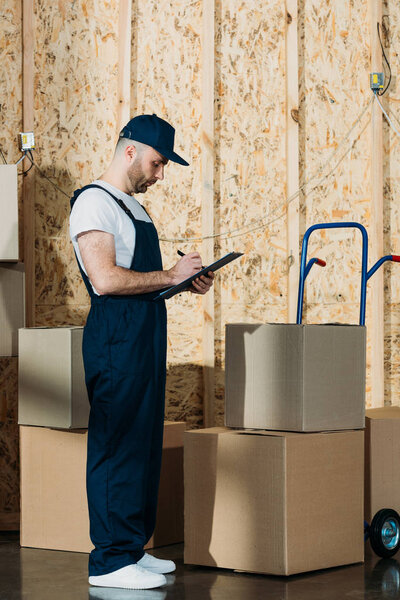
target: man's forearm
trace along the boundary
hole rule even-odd
[[[196,274],[201,268],[201,256],[196,252],[191,252],[179,259],[175,265],[168,270],[145,272],[134,271],[116,265],[116,256],[114,236],[106,232],[91,230],[78,235],[78,243],[82,261],[91,283],[100,295],[132,295],[152,292],[175,285]]]
[[[163,271],[139,272],[117,266],[114,266],[103,275],[99,275],[93,283],[96,290],[100,295],[112,294],[113,295],[132,295],[152,292],[174,285],[174,279],[169,270]]]

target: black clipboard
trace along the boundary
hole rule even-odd
[[[154,298],[154,300],[167,299],[171,298],[176,294],[180,292],[185,290],[195,279],[202,275],[206,274],[210,271],[214,272],[227,264],[243,255],[243,253],[231,252],[226,255],[210,265],[204,268],[199,271],[194,275],[190,277],[178,284],[162,291]]]

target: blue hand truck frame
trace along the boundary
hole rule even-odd
[[[400,255],[387,255],[380,258],[368,271],[368,235],[364,226],[356,222],[341,222],[335,223],[315,224],[306,230],[302,243],[296,324],[302,324],[305,280],[314,264],[322,267],[326,267],[326,261],[313,257],[307,262],[308,243],[310,236],[314,230],[344,228],[357,228],[362,234],[361,290],[359,324],[365,326],[367,282],[376,271],[387,261],[400,262]],[[371,526],[364,520],[364,537],[365,541],[369,538],[371,543],[371,547],[378,556],[385,558],[393,556],[400,549],[400,515],[394,510],[387,507],[378,511],[372,519]]]

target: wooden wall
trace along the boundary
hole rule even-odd
[[[246,256],[218,274],[210,308],[201,298],[184,294],[169,301],[167,418],[187,420],[189,427],[202,426],[205,401],[210,423],[222,424],[224,397],[224,329],[227,322],[285,322],[288,318],[288,298],[293,292],[293,274],[288,261],[290,252],[298,262],[297,248],[307,227],[316,222],[352,220],[363,223],[370,234],[370,264],[382,234],[384,253],[400,253],[398,137],[375,111],[382,130],[382,146],[373,146],[369,80],[371,57],[376,51],[373,8],[381,9],[383,42],[395,76],[382,103],[397,116],[400,110],[400,81],[397,70],[400,41],[400,9],[397,1],[307,0],[180,0],[160,3],[153,0],[75,0],[23,0],[34,5],[33,117],[37,144],[35,159],[41,170],[32,182],[34,196],[31,230],[34,293],[27,298],[34,324],[57,326],[84,323],[90,302],[79,276],[68,235],[69,194],[101,174],[111,158],[125,104],[131,115],[154,112],[175,124],[177,149],[191,163],[188,168],[169,163],[165,180],[141,198],[158,225],[166,268],[175,263],[177,250],[207,249],[216,256],[231,250],[243,251]],[[358,322],[360,257],[360,233],[343,230],[313,235],[309,252],[328,261],[324,272],[314,267],[307,282],[304,318],[309,322]],[[383,284],[368,292],[368,405],[399,404],[400,380],[400,266],[386,264]],[[0,51],[4,67],[0,74],[2,88],[0,145],[11,162],[19,157],[14,134],[22,128],[22,43],[21,2],[5,0],[0,11]],[[297,166],[302,190],[293,214],[299,222],[299,235],[288,233],[286,198],[296,178]],[[383,149],[383,211],[376,216],[374,164]],[[288,92],[288,74],[298,67],[298,102]],[[384,394],[373,384],[384,358]],[[15,368],[9,381],[16,381],[16,364],[5,361],[3,373]],[[298,151],[296,137],[288,133],[292,118],[298,125]],[[213,345],[204,348],[204,330],[214,337]],[[127,34],[131,39],[130,53],[125,50],[121,41]],[[383,352],[378,348],[380,320],[384,337]],[[382,315],[377,314],[372,300],[383,302]],[[212,243],[200,241],[206,233],[217,235]],[[297,41],[289,38],[289,28],[297,27]],[[49,183],[42,175],[49,177],[66,195]]]
[[[385,270],[385,403],[399,406],[400,378],[400,275],[397,264],[389,264]],[[385,253],[395,253],[400,254],[400,213],[398,200],[400,196],[400,167],[399,138],[384,120],[383,129],[383,144],[384,234]],[[386,53],[392,68],[394,77],[390,89],[390,93],[385,99],[383,103],[398,130],[400,131],[399,119],[400,99],[400,79],[396,66],[398,64],[400,47],[400,14],[398,2],[392,0],[386,0],[383,4],[382,34]]]
[[[115,124],[117,111],[118,25],[118,2],[89,2],[82,0],[75,2],[38,0],[35,4],[34,29],[34,125],[37,142],[35,157],[43,173],[69,195],[77,188],[99,176],[111,158],[115,141]],[[36,325],[58,326],[83,323],[87,313],[89,301],[76,266],[68,231],[69,199],[43,177],[37,174],[35,190],[35,296],[33,300]]]
[[[370,48],[369,16],[366,2],[358,5],[347,0],[320,3],[315,0],[301,0],[299,5],[301,14],[299,28],[301,39],[299,50],[300,62],[300,185],[304,184],[317,173],[317,177],[305,189],[301,199],[301,232],[315,223],[325,223],[339,221],[356,221],[369,228],[371,212],[371,127],[370,123],[371,107],[369,107],[344,145],[339,145],[370,101],[372,95],[369,88]],[[310,239],[309,256],[317,256],[327,261],[326,269],[314,267],[307,281],[305,316],[307,322],[344,322],[357,323],[359,318],[361,254],[361,234],[356,230],[337,229],[329,232],[315,232]],[[318,168],[337,150],[330,164],[318,173]],[[371,403],[370,384],[368,383],[367,401]],[[338,162],[338,166],[332,174],[328,173]],[[367,323],[371,322],[369,313]]]

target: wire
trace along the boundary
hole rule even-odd
[[[384,95],[390,85],[392,76],[391,69],[390,65],[386,56],[383,46],[380,33],[380,25],[381,24],[377,23],[377,29],[379,40],[381,46],[382,54],[387,65],[389,69],[389,81],[384,90],[379,92],[378,95]]]
[[[34,161],[33,158],[32,153],[29,149],[28,154],[28,158],[32,164],[32,166],[36,166],[35,167],[43,178],[44,178],[50,183],[61,193],[68,198],[70,198],[70,195],[68,194],[63,190],[53,181],[42,171]]]
[[[313,191],[319,187],[323,181],[327,179],[336,169],[339,165],[353,148],[357,140],[354,140],[351,146],[344,153],[331,170],[317,182],[305,196],[306,197]],[[266,227],[270,225],[286,215],[286,207],[285,205],[283,212],[279,215],[264,224],[254,228],[242,233],[229,236],[222,240],[230,239],[241,236],[246,234]],[[368,120],[361,131],[358,137],[359,138],[365,130],[369,124],[369,120]]]
[[[2,150],[1,149],[0,147],[0,153],[2,158],[4,162],[4,164],[7,164],[7,161]]]
[[[387,105],[386,109],[389,114],[392,115],[392,119],[394,119],[397,123],[400,128],[400,123],[399,119],[393,110],[388,106]]]
[[[394,125],[381,103],[377,94],[375,93],[376,100],[377,100],[380,107],[387,121],[390,126],[400,138],[400,133]]]
[[[31,164],[29,168],[17,174],[20,176],[23,176],[27,174],[33,167],[33,164]],[[26,150],[23,152],[23,156],[18,160],[16,164],[18,165],[21,161],[22,162],[27,155],[27,152],[31,153],[30,149],[29,151]]]
[[[230,238],[239,237],[260,229],[265,228],[282,218],[286,213],[287,206],[297,198],[324,170],[347,141],[357,125],[362,119],[375,97],[377,98],[382,110],[384,110],[375,93],[359,115],[344,137],[324,163],[319,167],[309,179],[305,182],[290,196],[285,201],[282,206],[282,212],[266,222],[265,217],[254,220],[237,228],[225,232],[193,238],[169,238],[159,237],[160,241],[175,243],[193,242],[197,242],[209,239],[222,238],[225,240]],[[368,121],[361,131],[330,171],[319,179],[315,185],[308,191],[303,193],[305,198],[330,176],[353,148],[356,142],[364,131],[369,121]],[[25,154],[31,163],[30,168],[23,173],[27,173],[34,165],[41,176],[45,179],[67,198],[71,197],[43,172],[34,160],[30,149]],[[384,113],[388,120],[390,122],[389,117]]]
[[[195,242],[222,237],[237,237],[264,228],[285,216],[287,206],[298,197],[303,190],[313,181],[319,176],[345,143],[370,106],[374,99],[373,95],[352,126],[338,145],[328,158],[315,172],[308,180],[301,185],[297,191],[287,198],[283,205],[283,211],[277,216],[266,222],[261,218],[252,221],[242,226],[232,230],[211,235],[194,238],[169,238],[159,237],[160,241],[175,243]],[[325,180],[337,167],[354,145],[354,140],[350,147],[336,164],[334,168],[325,176],[320,179],[314,187],[305,194],[305,198]],[[242,233],[238,234],[241,230]],[[364,127],[361,133],[364,131]]]

